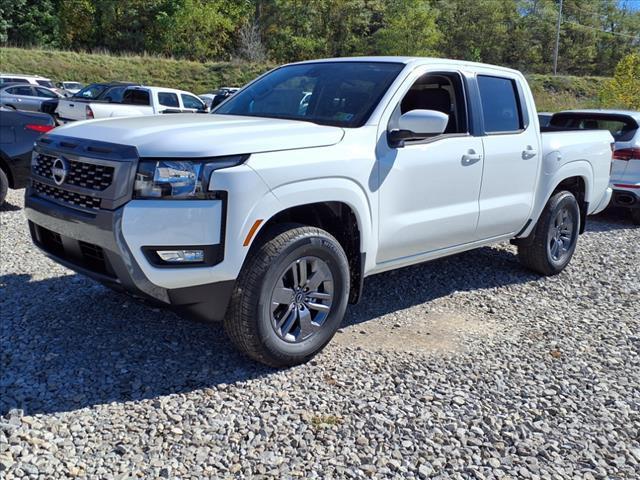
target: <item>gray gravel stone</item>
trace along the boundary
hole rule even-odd
[[[229,346],[219,325],[193,324],[155,306],[143,305],[47,260],[31,243],[22,210],[22,192],[11,192],[0,216],[0,475],[4,478],[179,478],[516,478],[639,478],[640,456],[640,230],[614,211],[592,219],[569,268],[558,276],[543,279],[519,267],[514,248],[507,243],[368,278],[362,303],[349,309],[345,322],[332,344],[309,364],[277,372],[246,360]]]

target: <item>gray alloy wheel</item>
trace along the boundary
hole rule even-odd
[[[277,368],[295,365],[306,362],[324,348],[338,329],[346,311],[350,288],[349,260],[339,241],[328,232],[319,228],[297,224],[278,224],[268,228],[256,242],[249,253],[236,283],[224,321],[224,328],[230,339],[238,349],[255,360]]]
[[[554,216],[548,232],[547,244],[548,248],[548,253],[552,261],[560,263],[564,261],[571,253],[578,234],[575,225],[573,214],[568,207],[563,207],[558,210]]]
[[[539,218],[534,229],[524,242],[518,243],[518,256],[522,264],[532,270],[544,275],[554,275],[560,273],[569,263],[576,249],[580,226],[580,209],[576,198],[572,192],[566,191],[558,191],[552,195]]]
[[[327,264],[320,258],[308,256],[299,259],[291,263],[282,274],[271,296],[271,319],[272,325],[278,337],[288,342],[298,343],[308,339],[319,331],[322,327],[330,312],[333,299],[333,277]]]

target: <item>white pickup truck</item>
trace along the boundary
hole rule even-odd
[[[111,89],[117,97],[112,97],[108,95],[101,100],[85,101],[73,97],[59,100],[56,114],[64,121],[98,119],[104,118],[151,115],[166,113],[200,113],[208,111],[205,103],[195,95],[189,92],[169,88],[141,86],[129,86],[119,91]]]
[[[35,244],[54,260],[106,284],[210,320],[222,320],[230,338],[238,348],[256,360],[275,366],[293,365],[308,360],[329,342],[343,319],[348,304],[361,298],[364,277],[498,242],[514,241],[523,265],[546,276],[560,273],[569,263],[588,216],[605,208],[611,197],[609,182],[613,139],[608,131],[540,133],[533,97],[523,76],[517,71],[488,65],[426,58],[368,57],[304,62],[280,67],[255,80],[209,114],[99,120],[61,127],[40,138],[33,155],[31,184],[26,194],[26,214]]]

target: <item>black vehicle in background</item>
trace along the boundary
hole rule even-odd
[[[0,107],[0,207],[4,204],[8,188],[17,189],[26,187],[30,170],[31,154],[35,140],[43,134],[55,128],[55,123],[51,115],[41,113],[18,111]]]

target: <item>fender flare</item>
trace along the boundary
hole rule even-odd
[[[558,169],[551,172],[543,172],[543,176],[536,194],[534,205],[530,215],[530,219],[524,229],[517,235],[518,239],[523,239],[529,237],[536,225],[539,218],[553,193],[564,180],[574,177],[579,177],[583,179],[585,186],[585,202],[589,202],[591,195],[593,175],[594,176],[591,164],[585,160],[576,160],[562,165]],[[547,155],[547,159],[550,155],[557,152],[553,152]]]
[[[354,213],[360,234],[360,249],[362,253],[367,253],[374,247],[375,231],[374,233],[373,209],[363,188],[352,180],[342,177],[325,177],[315,179],[299,181],[281,185],[271,190],[270,194],[264,196],[255,206],[247,218],[263,218],[264,220],[255,234],[259,232],[269,220],[287,209],[316,203],[337,202],[346,204]],[[250,229],[251,225],[245,224],[243,229],[245,233]]]

